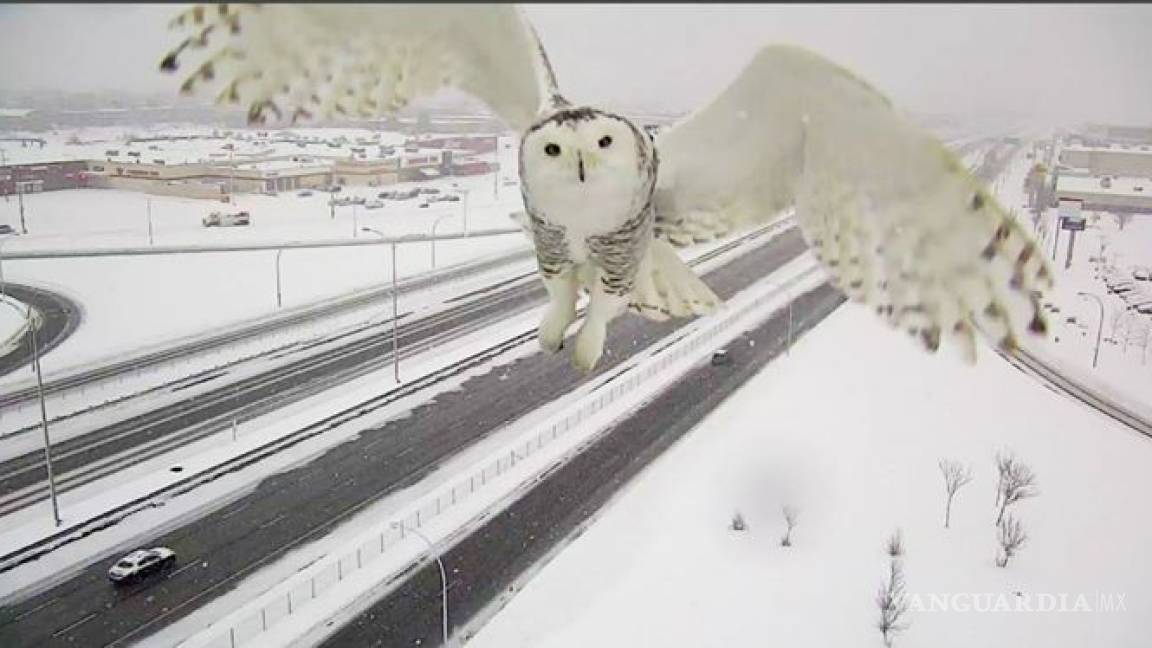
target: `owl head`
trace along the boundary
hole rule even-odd
[[[592,108],[583,107],[561,109],[536,123],[521,140],[520,171],[526,187],[531,187],[534,193],[561,193],[576,196],[602,193],[606,191],[640,191],[646,181],[650,179],[654,157],[649,138],[623,117]]]

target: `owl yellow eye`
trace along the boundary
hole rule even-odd
[[[612,144],[612,140],[611,136],[606,135],[599,139],[598,143],[600,148],[607,148]]]
[[[560,147],[554,143],[550,143],[545,146],[544,150],[547,155],[554,157],[560,155]]]

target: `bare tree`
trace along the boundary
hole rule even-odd
[[[793,529],[796,526],[798,517],[798,512],[795,508],[788,506],[782,506],[782,513],[787,526],[786,533],[781,540],[781,545],[787,547],[791,546],[790,536]]]
[[[1000,484],[998,500],[1000,507],[996,522],[998,526],[1003,519],[1005,511],[1008,506],[1018,501],[1038,494],[1035,485],[1035,476],[1030,468],[1010,454],[998,458],[999,480]]]
[[[902,621],[909,605],[907,601],[902,565],[901,560],[893,559],[890,563],[889,578],[879,589],[875,600],[880,610],[880,616],[877,626],[881,633],[886,647],[891,648],[895,635],[908,628],[908,624]]]
[[[741,513],[738,510],[734,515],[731,522],[730,527],[732,530],[739,531],[743,531],[747,529],[747,525]]]
[[[945,481],[946,492],[947,496],[946,506],[945,527],[949,529],[950,523],[950,513],[953,499],[957,491],[964,485],[970,482],[972,478],[972,474],[970,469],[957,462],[949,460],[940,460],[938,464]]]
[[[885,546],[886,553],[892,558],[896,558],[904,555],[904,548],[902,540],[902,531],[898,528],[889,538]]]
[[[1001,552],[996,561],[997,566],[1005,568],[1009,561],[1024,544],[1028,537],[1022,526],[1021,522],[1009,513],[998,525],[998,537],[1001,548]]]

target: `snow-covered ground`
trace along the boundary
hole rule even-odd
[[[25,195],[24,205],[29,234],[0,241],[0,258],[21,251],[84,247],[149,245],[148,226],[150,212],[155,245],[328,240],[376,236],[360,230],[368,226],[388,235],[447,233],[462,232],[466,212],[468,230],[512,227],[508,214],[523,208],[517,186],[503,186],[504,175],[514,176],[516,148],[510,138],[500,138],[501,173],[480,176],[447,178],[421,184],[447,191],[465,190],[467,201],[435,203],[420,209],[420,200],[386,201],[384,208],[336,207],[334,220],[323,192],[303,197],[289,191],[276,196],[237,194],[236,207],[252,213],[251,227],[204,228],[200,218],[222,206],[212,201],[155,196],[120,190],[81,189]],[[122,257],[102,257],[3,261],[4,279],[54,289],[80,302],[84,319],[76,333],[42,359],[46,374],[111,358],[125,352],[276,311],[277,251]],[[390,279],[391,265],[388,247],[361,247],[288,250],[279,259],[283,308],[355,291]],[[528,238],[518,233],[496,237],[436,243],[437,268],[529,246]],[[398,277],[410,276],[431,269],[431,248],[426,242],[398,247]],[[0,201],[0,222],[19,223],[18,200]],[[412,186],[407,183],[386,188],[348,187],[343,194],[373,197],[380,191]]]
[[[1104,212],[1087,212],[1087,228],[1077,234],[1071,266],[1066,267],[1069,232],[1061,231],[1054,260],[1051,236],[1041,239],[1040,244],[1055,273],[1055,288],[1045,299],[1059,309],[1048,314],[1052,334],[1044,342],[1028,338],[1023,340],[1028,349],[1067,375],[1152,418],[1152,363],[1151,316],[1134,312],[1124,313],[1126,304],[1120,297],[1109,293],[1089,257],[1100,255],[1102,248],[1121,271],[1130,274],[1132,266],[1152,266],[1152,215],[1136,214],[1122,231],[1114,215]],[[1025,209],[1024,178],[1035,161],[1026,159],[1026,145],[994,185],[1004,207],[1015,211],[1018,221],[1032,231],[1032,211]],[[1080,291],[1099,297],[1104,307],[1103,338],[1096,368],[1092,366],[1101,309],[1093,298],[1079,297]],[[1047,209],[1043,217],[1050,234],[1056,227],[1058,209]],[[1152,282],[1145,283],[1152,290]]]
[[[895,646],[1077,646],[1144,647],[1152,633],[1152,518],[1139,513],[1141,497],[1152,489],[1152,443],[1043,387],[987,351],[973,368],[945,356],[929,356],[860,307],[844,306],[738,392],[624,490],[590,527],[542,569],[467,645],[482,648],[590,646],[882,646],[874,597],[888,571],[885,540],[899,527],[904,539],[910,628],[896,639]],[[996,567],[995,452],[1009,448],[1037,472],[1040,495],[1011,506],[1032,537],[1007,568]],[[976,477],[956,496],[950,529],[943,529],[944,490],[937,460],[954,459],[970,465]],[[783,505],[800,510],[791,548],[781,547]],[[733,532],[728,525],[737,510],[747,519],[748,531]],[[1122,611],[1106,612],[1098,594],[1109,594]],[[1059,611],[1014,611],[1027,602],[1033,610]]]
[[[910,628],[896,637],[895,646],[1147,646],[1152,632],[1152,519],[1138,513],[1141,495],[1152,490],[1152,442],[1043,386],[986,350],[975,367],[964,366],[946,355],[931,356],[860,308],[848,304],[798,343],[792,354],[773,363],[624,490],[580,536],[528,580],[523,590],[483,626],[469,646],[488,647],[789,645],[794,646],[882,646],[875,595],[888,573],[887,538],[899,528],[904,538]],[[1150,261],[1152,221],[1133,222],[1120,237],[1104,218],[1104,228],[1081,235],[1071,271],[1059,273],[1053,341],[1033,349],[1126,402],[1152,403],[1152,375],[1130,350],[1126,363],[1117,345],[1105,345],[1097,372],[1091,372],[1091,337],[1063,319],[1071,308],[1081,323],[1095,305],[1075,306],[1075,292],[1095,285],[1085,256],[1100,249],[1096,236],[1106,236],[1125,259]],[[996,567],[995,455],[1010,450],[1035,470],[1040,494],[1009,507],[1023,522],[1030,539],[1006,568]],[[942,458],[970,465],[975,479],[956,496],[950,529],[943,528],[944,484],[937,463]],[[994,185],[1006,208],[1021,211],[1023,174],[1031,163],[1021,155]],[[791,548],[782,547],[784,505],[800,511]],[[739,533],[728,528],[738,510],[749,528]]]
[[[22,341],[22,334],[28,322],[22,314],[23,310],[26,306],[21,302],[6,296],[2,301],[9,305],[0,304],[0,355],[10,352]]]

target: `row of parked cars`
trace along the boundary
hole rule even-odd
[[[1103,278],[1108,291],[1121,297],[1130,308],[1144,314],[1152,314],[1152,267],[1134,267],[1128,273],[1117,269],[1110,269],[1105,272]]]
[[[403,201],[426,196],[425,200],[418,206],[424,209],[437,202],[457,202],[461,201],[460,195],[444,193],[439,189],[434,187],[417,187],[406,190],[384,191],[377,194],[377,199],[369,199],[365,197],[346,195],[334,197],[329,201],[335,206],[343,206],[360,205],[368,209],[378,209],[384,206],[384,200],[390,200]],[[303,190],[298,193],[300,197],[312,195],[311,190]],[[336,186],[327,190],[335,194],[341,190]]]

